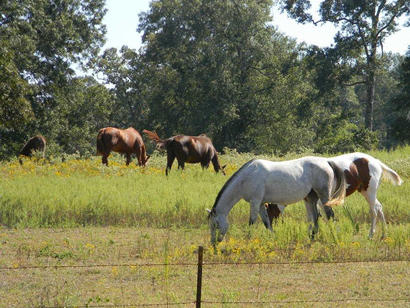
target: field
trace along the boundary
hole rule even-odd
[[[48,161],[25,161],[21,167],[16,159],[0,164],[0,307],[90,307],[178,303],[195,306],[197,246],[205,247],[202,298],[205,306],[274,306],[278,305],[327,307],[331,305],[355,306],[410,306],[410,193],[410,146],[390,152],[370,152],[398,172],[404,181],[403,186],[393,186],[387,182],[382,183],[377,197],[383,204],[387,223],[387,238],[380,239],[382,225],[378,224],[374,240],[368,240],[369,220],[367,203],[359,193],[347,198],[344,205],[335,208],[336,222],[320,221],[320,230],[315,242],[309,239],[304,205],[300,203],[288,206],[282,220],[276,223],[273,234],[265,230],[260,221],[254,226],[248,227],[249,205],[241,200],[229,215],[230,229],[226,238],[215,251],[210,245],[206,208],[211,208],[218,192],[228,177],[189,164],[182,173],[174,167],[169,177],[165,177],[165,157],[155,154],[146,167],[125,166],[123,157],[117,156],[111,158],[109,167],[102,166],[100,158],[80,159],[73,156],[65,159],[52,158]],[[231,152],[220,158],[229,176],[254,155]],[[263,156],[272,160],[281,160],[299,157],[304,155],[292,155],[284,157]]]

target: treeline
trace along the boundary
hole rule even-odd
[[[271,10],[274,4],[271,0],[197,0],[152,0],[150,10],[140,15],[138,29],[143,35],[143,44],[139,51],[128,48],[102,50],[106,30],[102,20],[106,12],[104,0],[84,0],[36,1],[1,1],[0,9],[0,159],[16,155],[28,137],[41,133],[48,139],[48,153],[55,155],[65,153],[94,154],[96,136],[99,128],[107,126],[155,130],[162,138],[177,134],[197,135],[206,132],[220,152],[226,147],[248,152],[281,154],[308,151],[327,153],[393,147],[410,142],[410,52],[404,55],[381,52],[384,39],[397,29],[397,19],[409,14],[409,1],[356,1],[321,1],[321,21],[331,22],[340,27],[334,46],[327,48],[298,44],[272,26]],[[308,13],[308,0],[289,1],[281,0],[278,5],[300,22],[316,22]],[[81,68],[86,74],[78,74],[74,68]]]

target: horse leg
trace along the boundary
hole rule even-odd
[[[208,169],[209,167],[210,162],[208,161],[202,161],[201,164],[202,169]]]
[[[250,202],[251,207],[250,208],[250,214],[249,225],[250,225],[254,224],[258,216],[258,212],[260,214],[263,221],[266,227],[266,228],[271,229],[268,216],[265,208],[263,203],[261,199],[254,199],[250,200]],[[263,206],[263,211],[262,209]]]
[[[382,238],[386,237],[385,236],[385,232],[386,224],[384,215],[382,207],[382,204],[378,201],[376,196],[377,192],[378,184],[376,181],[371,181],[366,191],[361,191],[362,195],[364,196],[368,203],[369,204],[371,220],[371,226],[369,234],[369,240],[373,237],[376,227],[377,220],[378,216],[381,218],[382,222]]]
[[[334,212],[332,208],[333,207],[323,205],[321,201],[319,199],[318,202],[319,205],[325,213],[326,217],[326,221],[330,221],[328,220],[333,219],[334,221]],[[320,214],[319,212],[319,216],[321,216]]]
[[[318,229],[318,219],[319,215],[317,207],[318,197],[316,193],[312,190],[304,200],[308,218],[314,225],[313,230],[310,225],[310,230],[312,230],[311,234],[311,238],[313,241],[316,233],[317,233]]]
[[[264,203],[262,202],[261,201],[260,206],[259,213],[263,222],[265,226],[265,227],[271,231],[273,231],[271,222],[268,215],[267,210]]]
[[[250,211],[249,225],[250,225],[254,224],[257,218],[259,209],[259,202],[257,201],[253,201],[253,200],[249,203],[251,204]]]
[[[167,160],[166,175],[168,175],[168,174],[171,169],[173,163],[175,159],[175,155],[171,152],[167,152]]]
[[[276,221],[280,216],[282,212],[278,204],[270,203],[268,203],[266,209],[266,210],[268,214],[270,224],[273,225],[273,220],[275,220]]]
[[[135,149],[136,158],[137,156],[138,166],[142,166],[142,152],[138,146],[136,150]]]
[[[106,164],[104,165],[108,166],[108,158],[109,154],[103,154],[102,159],[102,164]]]
[[[131,160],[131,154],[129,153],[124,154],[126,155],[126,165],[128,166],[130,164]]]
[[[181,159],[182,160],[178,159],[177,158],[178,162],[178,169],[180,169],[184,170],[185,162]]]
[[[385,218],[382,207],[382,205],[376,198],[376,207],[378,214],[378,215],[382,222],[382,234],[381,238],[384,239],[386,236],[386,223]]]
[[[334,212],[332,208],[333,207],[327,206],[323,206],[323,208],[325,212],[327,220],[331,220],[330,219],[334,220]]]

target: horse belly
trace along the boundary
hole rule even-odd
[[[122,153],[133,153],[132,148],[131,148],[122,142],[120,142],[115,145],[114,145],[112,149],[115,152]]]
[[[199,152],[192,148],[184,147],[183,150],[184,153],[186,153],[185,156],[186,157],[185,162],[188,163],[198,163],[202,162],[202,156]]]
[[[302,185],[298,183],[275,183],[275,185],[266,185],[265,190],[264,198],[264,202],[283,204],[284,205],[295,203],[304,199],[310,192],[311,188],[306,185]]]
[[[197,163],[201,162],[200,158],[196,157],[188,156],[186,162],[187,163]]]

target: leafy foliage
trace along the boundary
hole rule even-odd
[[[373,131],[373,124],[376,82],[376,74],[381,65],[378,58],[377,53],[378,48],[382,47],[385,38],[397,31],[398,23],[398,18],[410,14],[409,0],[384,1],[386,0],[368,1],[343,1],[327,0],[321,1],[319,10],[320,20],[315,20],[310,12],[311,4],[309,0],[281,0],[282,8],[300,23],[311,22],[315,24],[327,22],[333,23],[339,30],[335,36],[335,50],[342,55],[342,58],[351,62],[351,65],[357,73],[355,77],[359,77],[361,83],[365,84],[366,88],[366,96],[363,102],[364,107],[365,127]]]
[[[230,148],[241,152],[285,154],[308,152],[341,152],[393,146],[408,143],[406,120],[403,116],[407,111],[405,67],[400,68],[402,56],[376,53],[385,38],[397,29],[396,18],[408,14],[408,3],[401,1],[384,2],[321,1],[321,20],[339,24],[335,47],[322,48],[300,44],[280,33],[270,25],[272,0],[218,0],[152,0],[149,10],[139,16],[138,30],[143,36],[143,46],[137,51],[124,46],[119,50],[113,48],[99,52],[106,32],[102,20],[106,10],[103,0],[93,1],[60,0],[55,2],[23,0],[18,2],[4,1],[0,3],[0,159],[14,156],[29,137],[40,133],[48,139],[48,156],[74,154],[89,156],[95,152],[95,137],[99,128],[107,126],[155,130],[162,138],[178,134],[196,135],[204,133],[210,136],[219,151]],[[316,22],[310,14],[310,0],[281,1],[282,7],[300,22]],[[372,23],[377,12],[380,19],[375,28]],[[74,67],[82,68],[85,76],[79,76]]]
[[[58,100],[59,94],[68,92],[75,72],[71,67],[76,63],[86,66],[88,60],[96,55],[103,41],[105,26],[101,23],[105,12],[103,0],[91,0],[79,1],[73,0],[53,1],[41,0],[37,1],[23,0],[21,1],[2,1],[0,5],[0,25],[1,51],[0,62],[2,66],[0,81],[2,103],[0,109],[0,131],[10,143],[6,146],[15,150],[18,144],[22,144],[26,138],[39,132],[52,140],[56,134],[53,129],[57,130],[62,129],[60,122],[64,121],[64,111],[70,108],[70,102],[66,100]]]
[[[410,141],[410,76],[410,51],[408,51],[406,57],[400,67],[400,72],[399,83],[398,87],[400,91],[392,100],[394,118],[393,122],[391,126],[391,132],[392,136],[402,144],[409,143]]]

